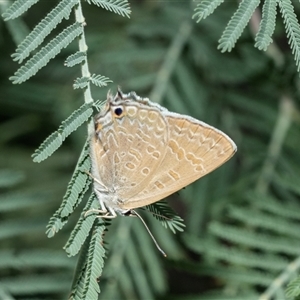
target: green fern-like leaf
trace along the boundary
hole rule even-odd
[[[25,81],[34,75],[52,59],[64,48],[68,46],[74,39],[82,33],[82,25],[78,23],[74,23],[65,29],[55,38],[53,39],[21,67],[15,72],[14,76],[10,77],[14,84],[21,83]]]
[[[111,11],[124,17],[125,16],[127,16],[129,18],[130,18],[130,14],[131,12],[129,4],[127,0],[87,0],[88,4],[92,3],[105,9]]]
[[[0,188],[8,188],[18,184],[19,183],[25,180],[25,173],[20,171],[8,169],[0,169]],[[1,209],[1,203],[0,205],[0,211]]]
[[[70,195],[64,197],[64,201],[63,201],[62,205],[64,205],[62,210],[61,213],[61,217],[64,217],[69,215],[72,213],[82,200],[89,187],[89,182],[90,180],[88,175],[77,170],[74,171],[77,171],[76,174],[75,180],[70,182],[70,186],[68,186],[68,191],[70,188],[72,189]],[[86,159],[86,167],[88,167],[89,163],[89,159]]]
[[[45,38],[64,18],[68,19],[73,7],[75,6],[77,2],[68,0],[64,0],[59,2],[57,6],[50,12],[47,15],[30,33],[18,47],[15,52],[12,56],[14,61],[18,61],[20,63],[26,58],[30,55],[31,51],[35,49],[43,42]]]
[[[287,298],[292,298],[296,297],[300,295],[300,276],[298,276],[298,277],[291,281],[288,285],[286,289],[286,294]]]
[[[46,139],[34,153],[32,156],[34,162],[40,162],[44,160],[50,156],[61,146],[63,141],[62,136],[59,132],[57,132],[57,131],[53,133],[48,137]]]
[[[78,262],[76,268],[73,280],[71,292],[69,298],[70,300],[77,299],[79,300],[84,298],[81,296],[83,295],[83,291],[84,287],[83,284],[85,276],[87,264],[87,256],[90,243],[92,235],[91,231],[88,237],[88,238],[84,243],[79,254]]]
[[[58,130],[61,134],[64,140],[67,137],[74,131],[89,119],[93,113],[92,105],[94,104],[90,103],[84,103],[80,108],[75,111],[64,121],[63,121]]]
[[[92,103],[87,104],[83,104],[79,109],[74,112],[64,121],[63,121],[58,130],[50,135],[40,146],[34,153],[32,156],[34,162],[40,162],[44,160],[50,156],[61,146],[63,141],[74,131],[86,121],[87,121],[93,112],[92,108]]]
[[[275,29],[276,13],[276,9],[277,1],[271,0],[266,0],[263,7],[262,12],[262,20],[260,24],[260,27],[255,39],[256,42],[255,45],[259,50],[264,50],[264,52],[272,41],[273,41],[271,37]]]
[[[86,268],[81,286],[81,291],[82,299],[97,299],[100,292],[99,284],[98,284],[97,280],[102,273],[104,262],[105,250],[103,246],[103,236],[105,228],[105,224],[102,220],[98,219],[98,224],[99,225],[95,226],[89,246]]]
[[[39,1],[40,0],[30,0],[32,1],[24,0],[16,0],[18,1],[14,1],[14,2],[2,15],[5,21],[17,18],[18,17],[28,10],[29,8]]]
[[[111,224],[106,221],[101,220],[97,218],[95,221],[88,237],[85,241],[81,249],[73,281],[71,293],[69,299],[97,299],[97,297],[90,298],[90,294],[96,294],[100,292],[99,286],[94,286],[98,283],[94,280],[93,274],[99,277],[101,275],[104,262],[103,259],[105,255],[105,249],[103,239],[105,228]],[[90,263],[93,259],[93,252],[94,254],[94,258],[97,263],[94,270],[91,270],[92,264]],[[93,290],[89,290],[90,287]]]
[[[86,52],[83,52],[79,51],[71,55],[67,58],[65,62],[65,66],[70,67],[72,67],[83,62],[86,58]]]
[[[85,77],[77,78],[74,83],[73,85],[74,89],[81,89],[86,88],[89,82],[91,82],[97,86],[100,87],[107,86],[108,83],[112,82],[110,79],[104,76],[98,75],[93,74],[91,77]]]
[[[259,4],[261,0],[242,0],[237,10],[232,17],[225,29],[219,41],[218,49],[221,49],[221,52],[231,51],[239,37],[240,37],[243,31],[250,19],[254,11]]]
[[[83,89],[87,87],[90,80],[89,77],[79,77],[81,78],[76,78],[74,82],[73,87],[75,89]]]
[[[214,268],[207,270],[206,274],[214,275],[219,278],[223,278],[223,280],[231,282],[235,282],[238,284],[242,284],[242,286],[249,285],[257,285],[261,286],[266,287],[272,283],[273,276],[272,275],[262,271],[253,269],[241,269],[237,267],[229,267],[219,266],[218,268]],[[236,300],[245,299],[244,297],[237,297]],[[250,299],[259,299],[256,297],[250,297],[246,299]],[[223,299],[232,299],[231,297],[229,298],[227,297]],[[281,300],[283,298],[277,298]]]
[[[159,258],[160,254],[155,247],[148,233],[142,224],[135,218],[123,217],[113,221],[117,227],[114,232],[114,237],[110,236],[109,247],[109,254],[105,268],[104,277],[115,278],[112,288],[102,284],[101,298],[106,299],[123,299],[122,294],[123,286],[129,293],[129,299],[156,299],[155,294],[164,292],[166,288],[165,281],[165,277],[162,271],[162,266]],[[173,234],[165,230],[161,230],[161,225],[155,220],[151,219],[153,227],[152,228],[155,237],[157,237],[157,232],[162,232],[163,237],[169,237],[174,238]],[[165,238],[166,244],[175,246],[169,238]],[[171,251],[166,252],[172,257]],[[155,230],[156,224],[158,228]]]
[[[262,198],[258,195],[255,193],[248,193],[247,197],[255,206],[257,208],[275,215],[280,216],[285,219],[285,218],[289,219],[300,220],[300,213],[298,207],[299,206],[288,206],[288,207],[283,203],[279,202],[277,199],[270,196]]]
[[[300,195],[300,191],[299,180],[297,177],[283,176],[274,176],[274,182],[275,180],[278,184],[279,185],[285,188],[290,191],[294,192],[295,194]]]
[[[90,180],[88,176],[84,171],[89,171],[90,169],[89,144],[89,140],[87,140],[79,158],[73,174],[62,202],[59,208],[51,218],[46,228],[47,228],[46,233],[49,238],[54,236],[67,222],[69,216],[74,210],[82,200],[86,192],[89,187],[88,181]]]
[[[197,21],[195,22],[199,22],[203,19],[204,19],[214,12],[214,11],[218,6],[224,2],[224,0],[213,0],[211,1],[207,0],[203,0],[199,3],[198,3],[196,8],[194,9],[195,13],[192,18],[197,18]]]
[[[177,215],[176,214],[170,207],[167,203],[163,201],[160,201],[147,206],[146,205],[146,209],[153,213],[153,216],[160,221],[162,225],[166,228],[169,228],[174,234],[177,231],[181,232],[184,231],[185,224],[183,223],[183,219]]]
[[[69,183],[60,208],[60,215],[62,218],[68,216],[73,212],[76,207],[82,200],[89,186],[90,178],[85,172],[90,171],[91,165],[89,153],[89,140],[87,139],[86,143],[82,151],[78,161],[71,179]]]
[[[280,8],[281,12],[284,19],[284,22],[287,34],[292,51],[294,55],[297,67],[297,71],[299,72],[300,68],[300,26],[295,13],[294,12],[293,6],[290,0],[280,0],[278,1]]]
[[[128,269],[128,273],[131,273],[132,279],[133,281],[138,283],[137,292],[138,296],[137,299],[155,299],[153,292],[154,291],[150,289],[146,272],[142,271],[144,266],[141,260],[141,259],[137,257],[140,255],[138,250],[140,250],[133,244],[135,243],[129,243],[127,247],[127,250],[125,254],[126,261],[128,261],[129,262]],[[136,273],[135,270],[139,270]],[[131,265],[130,262],[131,262],[133,263]]]
[[[202,254],[209,253],[209,256],[213,259],[228,263],[230,265],[237,265],[249,268],[253,267],[255,268],[257,267],[263,269],[269,270],[280,271],[285,268],[288,263],[288,259],[282,257],[278,255],[270,254],[263,254],[251,252],[246,252],[233,245],[232,244],[230,248],[223,245],[210,240],[201,240],[194,236],[184,235],[184,240],[190,249],[196,253]]]
[[[253,248],[264,250],[276,252],[282,252],[293,255],[298,255],[299,253],[300,242],[297,240],[293,240],[285,238],[278,237],[274,237],[268,234],[256,233],[251,232],[247,230],[235,228],[234,226],[220,224],[216,222],[211,222],[209,229],[211,233],[219,237],[219,238],[223,238],[231,242],[250,247],[255,247]]]
[[[112,82],[112,80],[111,80],[107,77],[99,75],[93,74],[90,79],[91,82],[95,85],[99,87],[107,86],[107,84]]]
[[[22,192],[17,191],[15,192],[11,192],[4,194],[1,195],[0,207],[0,211],[1,213],[12,212],[16,212],[21,209],[28,209],[43,198],[45,202],[50,201],[51,198],[50,193],[48,194],[38,192],[36,193],[26,192],[28,193]],[[22,174],[15,173],[17,172],[11,173],[9,173],[3,172],[2,175],[14,176],[18,179],[20,179],[21,178],[17,178]],[[0,185],[1,188],[6,188],[11,186],[8,185],[4,185],[2,186]],[[14,178],[13,177],[12,181],[16,179]]]
[[[94,105],[94,107],[97,111],[101,111],[104,106],[106,102],[107,101],[100,100],[96,100],[94,103],[93,107]]]
[[[229,216],[233,219],[238,221],[242,221],[250,226],[253,226],[261,228],[265,230],[267,229],[276,233],[282,234],[299,239],[300,238],[300,234],[299,230],[298,223],[292,221],[281,217],[276,216],[261,212],[253,210],[251,218],[248,218],[250,212],[251,215],[251,210],[233,206],[229,210]],[[276,224],[276,227],[273,225]]]
[[[89,233],[92,227],[97,216],[96,214],[91,214],[87,216],[83,214],[82,214],[75,227],[71,233],[69,238],[65,246],[64,247],[65,250],[68,254],[68,256],[73,256],[77,254],[88,236]],[[98,208],[99,206],[99,202],[96,195],[92,193],[83,211],[86,212],[92,208]]]
[[[64,220],[61,218],[59,210],[57,210],[54,215],[50,218],[48,225],[46,227],[46,234],[48,238],[52,238],[58,231],[62,229],[65,224],[67,223],[67,219],[64,219]]]

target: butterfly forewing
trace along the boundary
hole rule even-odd
[[[142,104],[131,101],[123,102],[122,108],[124,115],[118,119],[111,111],[111,122],[106,122],[106,116],[100,117],[97,121],[98,124],[107,123],[107,126],[100,126],[101,130],[96,135],[94,142],[96,160],[100,162],[98,168],[100,177],[104,185],[111,190],[114,190],[120,200],[126,201],[148,187],[149,182],[149,178],[152,178],[165,153],[165,146],[168,140],[168,131],[165,119],[158,109],[154,109]]]

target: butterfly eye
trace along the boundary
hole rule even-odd
[[[123,109],[119,107],[117,108],[115,108],[114,112],[116,116],[120,117],[123,113]]]

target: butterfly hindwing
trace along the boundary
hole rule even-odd
[[[226,135],[220,131],[208,125],[193,118],[169,112],[165,114],[169,130],[169,139],[166,148],[166,155],[152,178],[149,178],[149,184],[141,193],[130,199],[124,204],[124,208],[144,206],[160,200],[177,191],[214,170],[227,161],[236,152],[236,147],[232,140]]]

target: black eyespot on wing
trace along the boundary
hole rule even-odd
[[[117,116],[120,116],[123,112],[122,108],[116,108],[115,111],[114,111]]]

